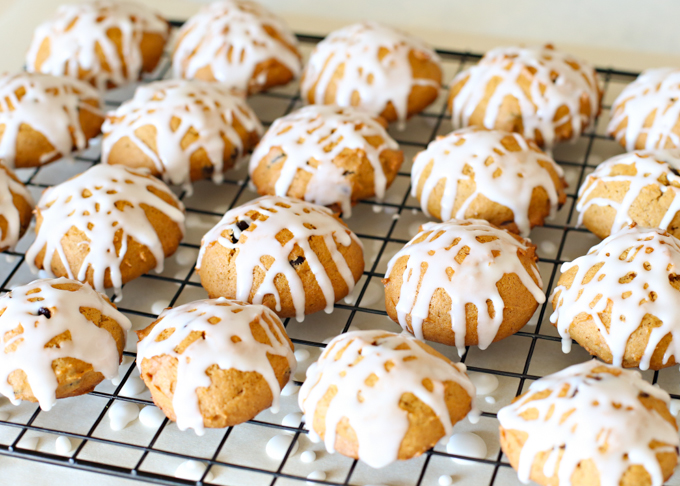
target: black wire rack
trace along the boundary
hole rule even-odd
[[[148,395],[125,396],[126,381],[135,374],[135,342],[128,342],[120,385],[103,384],[88,396],[63,400],[48,414],[34,404],[24,403],[17,407],[3,401],[0,412],[9,416],[0,422],[0,454],[23,459],[38,462],[156,484],[206,484],[210,472],[216,484],[303,484],[362,485],[379,482],[396,486],[436,484],[440,474],[453,475],[456,484],[518,485],[516,476],[498,448],[496,410],[520,393],[528,382],[588,357],[580,348],[565,356],[560,351],[560,339],[547,320],[550,314],[547,302],[539,309],[529,325],[515,335],[482,351],[470,348],[462,360],[471,372],[493,374],[499,379],[499,387],[492,399],[477,398],[483,413],[481,425],[457,425],[454,431],[467,430],[480,433],[490,450],[484,459],[448,454],[441,444],[418,458],[374,472],[359,462],[323,452],[320,444],[313,447],[320,459],[311,465],[302,465],[293,450],[294,442],[304,443],[301,448],[313,448],[302,425],[295,427],[281,426],[281,417],[265,412],[246,424],[209,432],[202,438],[190,432],[180,433],[167,418],[157,430],[147,430],[138,424],[127,427],[144,433],[110,432],[105,417],[116,400],[144,406],[153,405]],[[310,316],[304,323],[284,322],[296,347],[310,350],[308,364],[316,358],[329,337],[352,328],[400,329],[386,318],[380,281],[388,259],[412,237],[417,226],[426,221],[417,201],[410,196],[410,159],[434,138],[451,130],[445,103],[448,93],[445,88],[437,101],[423,113],[410,119],[404,131],[391,131],[404,150],[407,160],[383,202],[362,201],[347,222],[366,245],[367,267],[351,299],[337,304],[334,314]],[[162,274],[148,274],[126,285],[120,309],[130,317],[136,329],[146,326],[163,308],[205,297],[193,267],[203,233],[219,220],[225,211],[257,196],[249,187],[246,168],[235,170],[220,187],[208,182],[197,183],[193,197],[178,191],[187,208],[187,235],[178,252],[183,258],[169,259]],[[586,252],[596,239],[575,225],[575,193],[585,176],[601,161],[623,150],[604,133],[611,103],[620,90],[636,77],[637,73],[598,68],[604,94],[604,107],[594,126],[575,143],[558,146],[554,153],[570,184],[568,200],[553,222],[531,232],[540,256],[539,266],[547,293],[558,278],[560,264]],[[100,161],[98,145],[74,156],[73,160],[17,172],[37,198],[45,187],[60,182]],[[301,106],[297,83],[249,98],[265,125]],[[26,266],[24,252],[33,239],[29,233],[0,265],[0,279],[3,292],[33,279]],[[272,461],[261,450],[261,457],[244,457],[239,451],[255,440],[263,445],[268,437],[286,432],[292,440],[283,460]],[[481,57],[476,53],[440,50],[446,80]],[[208,466],[200,481],[190,481],[174,478],[176,463],[193,459]],[[675,369],[642,374],[651,381],[662,385],[678,400],[680,391]],[[59,435],[68,437],[76,446],[66,455],[57,453],[50,444]],[[106,103],[111,109],[131,96],[133,87],[108,93]],[[143,82],[169,77],[169,61],[166,57],[158,71]],[[309,53],[320,37],[299,34],[304,52]],[[307,480],[308,471],[325,469],[327,480]],[[284,408],[294,411],[297,395],[283,398]],[[434,345],[441,352],[458,361],[455,349]],[[28,438],[38,437],[42,447],[25,447]],[[301,385],[304,369],[295,374],[295,385]],[[72,421],[57,420],[60,414]]]

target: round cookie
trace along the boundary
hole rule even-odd
[[[203,435],[205,428],[223,428],[245,422],[271,406],[273,414],[278,412],[280,392],[297,366],[292,345],[277,315],[267,307],[219,298],[215,300],[201,300],[166,310],[144,330],[138,331],[137,364],[143,379],[150,391],[155,404],[182,430],[193,428],[198,435]]]
[[[527,237],[531,228],[543,224],[546,217],[553,217],[557,209],[566,202],[565,183],[562,169],[532,142],[526,140],[519,134],[496,130],[486,130],[478,128],[463,128],[437,138],[415,157],[411,174],[412,186],[411,195],[419,199],[424,213],[444,221],[454,218],[461,219],[478,218]]]
[[[247,0],[223,0],[213,2],[203,8],[179,29],[173,55],[173,70],[176,78],[198,79],[206,81],[216,81],[230,88],[235,88],[245,93],[252,94],[285,84],[298,77],[302,68],[302,60],[296,37],[282,19],[255,2]]]
[[[33,167],[49,163],[76,150],[82,150],[88,146],[88,141],[99,134],[104,117],[100,109],[100,95],[96,90],[86,83],[75,79],[44,74],[19,73],[21,74],[0,76],[0,162],[11,168]]]
[[[299,393],[299,405],[305,416],[305,422],[313,441],[323,440],[329,453],[335,452],[364,462],[374,468],[383,467],[397,460],[405,460],[418,456],[432,447],[442,438],[450,436],[453,426],[472,411],[473,416],[478,413],[472,402],[475,395],[475,387],[467,376],[465,364],[454,363],[427,345],[408,335],[376,330],[347,332],[335,338],[328,344],[317,362],[309,367],[306,379]]]
[[[3,251],[14,248],[18,241],[25,233],[28,228],[31,221],[34,204],[33,198],[28,190],[21,182],[12,171],[0,163],[0,251]]]
[[[614,137],[628,151],[647,149],[665,149],[680,148],[680,68],[657,68],[647,70],[640,74],[636,80],[624,88],[612,105],[612,116],[607,130],[609,135]]]
[[[595,246],[585,255],[561,266],[562,274],[552,296],[554,311],[550,318],[562,337],[564,351],[569,352],[573,338],[592,354],[607,362],[617,366],[659,369],[673,365],[680,360],[680,326],[677,322],[680,298],[680,241],[661,229],[644,229],[633,225],[614,234]]]
[[[357,201],[374,197],[379,201],[383,199],[386,190],[394,180],[403,161],[403,154],[396,143],[387,133],[384,120],[376,118],[350,107],[343,108],[335,106],[311,105],[276,120],[259,143],[250,160],[250,176],[261,195],[275,195],[292,197],[328,207],[346,217],[351,216],[351,208]]]
[[[482,220],[463,221],[453,219],[443,223],[428,223],[420,227],[421,231],[390,260],[384,281],[386,309],[389,317],[418,338],[456,346],[460,355],[464,355],[466,346],[477,345],[482,349],[519,331],[529,320],[539,305],[545,301],[540,275],[536,263],[535,248],[530,241],[498,228]]]
[[[105,296],[93,290],[89,285],[63,278],[37,280],[25,285],[16,287],[0,298],[0,333],[3,337],[3,351],[0,355],[0,392],[16,405],[22,400],[38,402],[43,410],[49,411],[58,399],[90,393],[104,378],[109,379],[117,378],[127,333],[131,326],[129,319],[115,308]]]
[[[37,27],[26,57],[26,70],[30,72],[40,72],[59,76],[64,75],[84,80],[101,90],[113,88],[141,79],[142,74],[152,72],[156,67],[162,55],[170,30],[169,24],[156,13],[141,4],[108,0],[99,0],[77,4],[60,6],[53,17]]]
[[[364,267],[363,248],[359,239],[327,208],[298,200],[275,196],[265,196],[228,211],[219,223],[203,237],[196,267],[202,284],[211,298],[222,297],[266,306],[272,309],[281,317],[295,317],[300,322],[304,316],[324,309],[328,313],[332,312],[335,303],[349,294],[361,277]]]
[[[528,483],[530,479],[543,486],[660,486],[670,477],[677,462],[679,441],[676,422],[669,410],[670,397],[667,392],[645,381],[638,372],[624,370],[593,360],[567,368],[533,382],[527,391],[498,412],[501,447],[513,468],[517,470],[520,481]]]
[[[439,58],[435,51],[419,40],[405,33],[375,22],[362,22],[345,27],[330,34],[314,48],[305,70],[301,82],[301,97],[310,104],[327,104],[357,107],[375,116],[381,116],[389,122],[397,120],[401,122],[423,110],[437,98],[442,80],[442,72]]]
[[[191,181],[210,178],[216,183],[222,183],[224,173],[251,152],[264,130],[255,114],[243,99],[219,84],[199,81],[169,80],[151,83],[138,88],[133,98],[109,113],[103,127],[102,161],[109,164],[121,164],[129,167],[149,169],[152,175],[162,177],[165,182],[190,187]]]
[[[680,166],[680,150],[638,151],[616,156],[600,164],[587,178],[579,190],[576,208],[579,213],[578,224],[584,226],[600,238],[604,238],[633,223],[646,227],[667,229],[673,236],[680,237],[680,177],[677,170]]]
[[[487,52],[478,64],[459,73],[451,83],[449,102],[454,128],[477,126],[520,133],[526,138],[534,141],[540,146],[550,148],[557,142],[576,139],[588,126],[592,125],[600,109],[601,92],[595,70],[584,61],[546,45],[542,47],[500,47]]]
[[[26,261],[34,272],[41,268],[51,275],[64,276],[88,283],[99,291],[114,287],[118,301],[122,298],[121,285],[153,269],[157,272],[162,272],[164,259],[175,252],[184,233],[184,207],[164,183],[153,177],[121,166],[99,164],[63,183],[45,190],[36,209],[36,239],[26,252]]]

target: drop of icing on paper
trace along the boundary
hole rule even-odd
[[[69,438],[65,436],[58,436],[55,441],[55,449],[57,454],[64,455],[68,454],[72,451],[73,447],[71,442]]]
[[[476,434],[469,432],[463,432],[452,435],[447,444],[446,449],[447,453],[474,458],[481,459],[486,458],[487,452],[487,446],[483,439]],[[460,464],[474,464],[473,462],[457,458],[453,458],[453,461]]]
[[[159,315],[168,307],[170,302],[167,300],[157,300],[159,301],[154,302],[151,307],[151,313],[157,315]]]
[[[276,435],[269,440],[266,445],[266,452],[269,457],[280,462],[283,459],[290,445],[292,438],[290,435]],[[299,446],[297,439],[293,446],[289,457],[292,457],[296,452]]]
[[[174,256],[178,264],[183,266],[193,264],[196,259],[196,253],[193,249],[186,247],[180,247]]]
[[[453,480],[451,476],[449,475],[442,475],[438,478],[438,482],[439,486],[450,486],[453,484]]]
[[[496,399],[492,396],[486,396],[485,398],[485,402],[489,404],[494,404],[496,403]]]
[[[547,255],[554,255],[557,250],[557,245],[553,242],[549,240],[548,240],[541,242],[539,245],[539,250],[542,254]]]
[[[680,411],[680,400],[676,399],[671,399],[669,408],[671,413],[673,416],[677,416],[679,411]]]
[[[201,479],[207,468],[206,464],[202,462],[194,460],[187,460],[178,466],[175,472],[175,477],[181,479],[192,481],[197,481]],[[213,480],[213,475],[211,471],[206,476],[205,481],[209,482]]]
[[[111,430],[118,431],[123,429],[137,418],[139,414],[139,407],[134,403],[123,401],[116,401],[110,408],[108,412]]]
[[[301,422],[302,418],[302,413],[290,413],[283,417],[281,424],[287,427],[297,428]]]
[[[315,480],[324,481],[326,478],[326,474],[324,471],[316,470],[307,475],[307,479],[311,479]],[[307,484],[314,485],[318,483],[310,482],[308,480]]]
[[[299,390],[299,386],[294,383],[293,381],[289,381],[284,387],[281,391],[281,395],[286,396],[290,396],[296,394]]]
[[[125,383],[119,393],[124,396],[133,397],[142,393],[147,389],[143,381],[139,378],[134,376],[130,376]]]
[[[148,405],[143,408],[139,413],[139,419],[142,424],[146,427],[155,429],[161,426],[165,418],[164,413],[157,407],[152,405]]]
[[[493,374],[474,372],[469,372],[468,376],[472,382],[475,386],[477,395],[487,395],[491,393],[496,390],[499,384],[498,378]]]
[[[310,358],[310,353],[307,349],[301,348],[297,350],[296,350],[294,354],[296,359],[298,363],[305,361]]]
[[[301,453],[300,458],[301,462],[309,464],[310,463],[314,462],[316,459],[316,454],[313,450],[308,450]]]

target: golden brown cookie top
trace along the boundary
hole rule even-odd
[[[680,241],[661,229],[646,229],[632,225],[607,238],[589,250],[587,254],[561,266],[562,276],[553,293],[554,311],[549,320],[557,326],[563,341],[563,349],[568,352],[571,346],[569,328],[577,315],[585,313],[593,319],[612,354],[612,363],[621,367],[628,340],[641,324],[645,315],[649,314],[657,318],[657,326],[652,327],[639,367],[644,370],[649,367],[650,360],[658,344],[669,333],[672,337],[665,355],[665,361],[672,356],[680,358],[680,326],[677,319],[678,312],[677,303],[680,296]],[[608,317],[603,321],[605,309]]]
[[[556,477],[560,485],[571,485],[571,476],[582,461],[594,461],[601,486],[618,486],[624,473],[634,464],[643,466],[649,474],[652,486],[662,486],[663,476],[657,457],[657,453],[668,452],[676,453],[680,442],[675,421],[667,410],[670,398],[667,392],[643,380],[639,372],[624,370],[593,360],[567,368],[533,382],[526,393],[497,413],[502,429],[523,432],[527,435],[519,457],[518,477],[521,481],[528,482],[534,461],[539,453],[546,452],[550,455],[545,463],[545,477]],[[655,409],[650,397],[660,401],[666,409],[667,419]]]
[[[91,364],[94,371],[102,373],[107,380],[117,377],[120,357],[115,339],[107,330],[91,321],[83,314],[83,310],[94,309],[103,315],[116,321],[123,331],[129,330],[131,326],[129,319],[115,308],[105,296],[95,291],[87,284],[64,278],[37,280],[25,285],[16,287],[0,298],[0,333],[3,337],[3,351],[0,355],[0,392],[16,405],[19,401],[15,397],[12,387],[8,382],[8,376],[15,370],[23,370],[33,393],[43,410],[50,410],[56,401],[57,380],[52,365],[54,360],[61,358],[74,358]]]

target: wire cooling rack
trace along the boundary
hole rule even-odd
[[[121,369],[121,383],[116,387],[108,381],[86,396],[62,400],[48,414],[29,402],[15,408],[4,398],[0,405],[0,455],[22,458],[27,475],[32,471],[29,460],[155,484],[299,485],[303,484],[364,485],[378,483],[393,486],[437,484],[441,475],[451,476],[457,485],[511,485],[519,482],[500,450],[496,412],[535,379],[589,358],[586,352],[576,345],[570,355],[562,355],[559,337],[548,321],[550,310],[545,303],[523,330],[483,351],[472,347],[462,359],[473,373],[496,375],[500,386],[489,395],[475,399],[484,414],[476,426],[466,420],[455,427],[454,432],[472,431],[486,441],[487,457],[481,459],[450,455],[441,444],[417,458],[376,471],[354,460],[324,452],[322,444],[311,444],[302,426],[285,426],[280,423],[286,414],[297,412],[297,387],[282,399],[282,411],[275,416],[267,410],[246,424],[222,430],[208,430],[202,438],[190,431],[181,433],[167,418],[158,428],[146,428],[137,419],[120,432],[111,431],[107,413],[116,400],[130,402],[142,408],[153,404],[146,388],[140,395],[128,385],[139,377],[134,364],[136,340],[131,332]],[[308,349],[311,358],[300,364],[293,381],[298,388],[304,379],[306,367],[314,361],[329,339],[350,329],[401,329],[386,318],[381,280],[388,261],[417,231],[419,225],[427,221],[416,200],[410,196],[410,165],[413,156],[436,137],[452,130],[446,110],[447,89],[425,112],[409,120],[404,131],[392,131],[405,153],[405,163],[383,202],[361,201],[348,223],[364,242],[367,267],[353,294],[335,306],[333,314],[318,313],[302,322],[286,321],[287,330],[297,349]],[[220,219],[224,212],[257,196],[249,187],[246,167],[229,172],[223,185],[199,182],[192,197],[178,191],[187,208],[187,234],[176,255],[167,260],[162,274],[150,273],[126,285],[120,309],[131,318],[135,330],[148,325],[163,308],[206,297],[193,268],[202,235]],[[550,292],[559,275],[559,265],[585,253],[597,240],[591,233],[575,227],[575,193],[586,175],[601,161],[623,150],[604,133],[611,103],[624,86],[632,81],[637,73],[598,68],[604,92],[604,107],[594,126],[574,144],[559,145],[554,153],[569,183],[569,199],[553,221],[533,231],[531,237],[537,245],[545,292]],[[74,157],[36,169],[17,171],[37,199],[44,188],[60,182],[99,162],[99,149],[96,145]],[[265,125],[301,106],[297,84],[291,84],[248,99]],[[3,292],[33,280],[23,255],[33,239],[32,228],[13,252],[0,259],[0,280]],[[467,52],[441,51],[445,82],[449,82],[456,72],[476,62],[480,55]],[[646,372],[642,375],[680,398],[678,370],[673,368],[657,372]],[[208,466],[200,481],[188,481],[174,478],[178,465],[192,458]],[[272,460],[264,451],[269,438],[284,433],[290,445],[282,460]],[[135,86],[108,92],[105,104],[110,110],[132,95]],[[66,435],[75,447],[69,453],[57,452],[55,438]],[[306,56],[321,38],[300,35],[303,51]],[[168,77],[169,61],[166,57],[157,72],[144,82]],[[314,449],[318,459],[310,464],[301,462],[300,453]],[[434,344],[438,350],[455,361],[459,359],[454,348]],[[324,471],[325,481],[306,479],[311,471]]]

